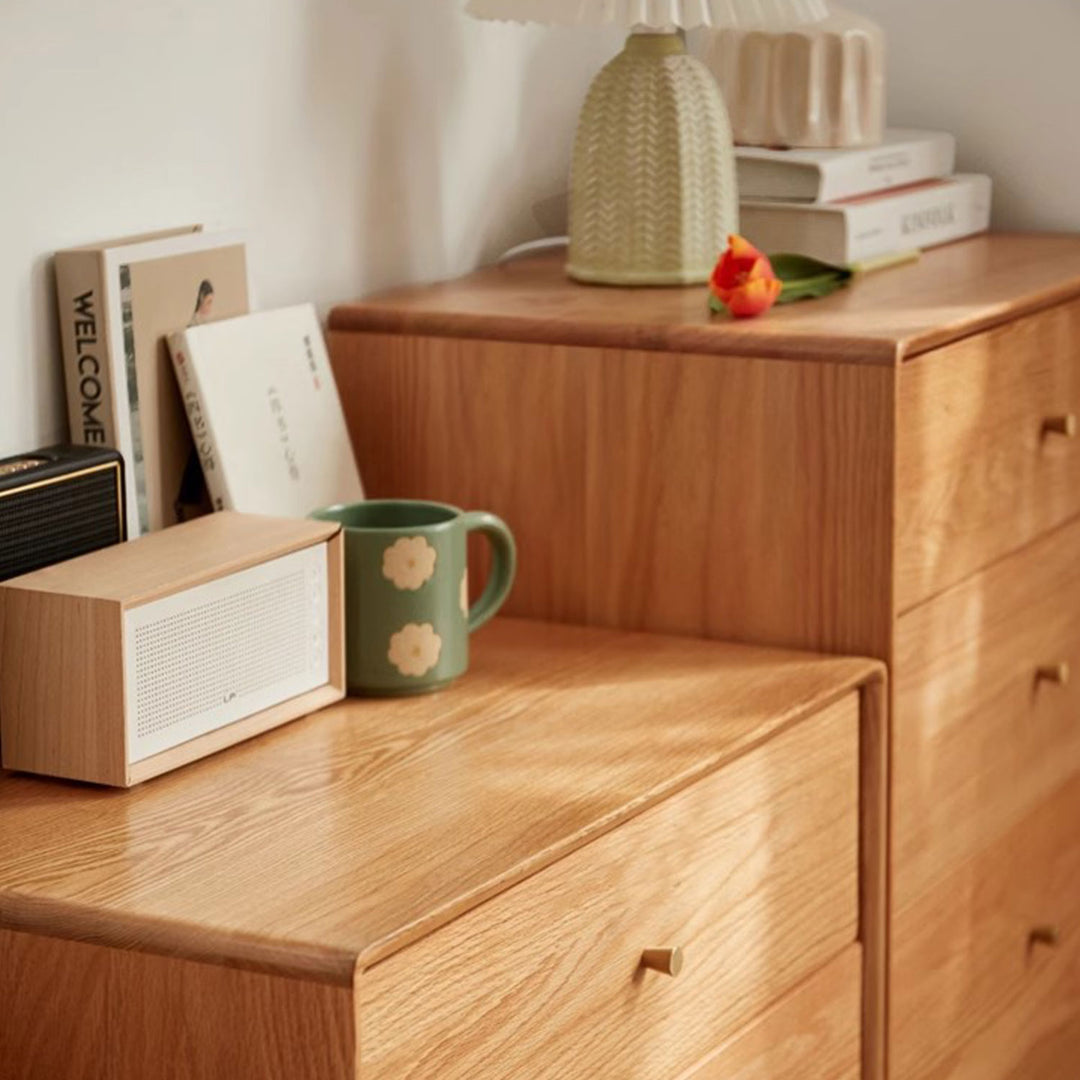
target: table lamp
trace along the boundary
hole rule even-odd
[[[598,74],[586,98],[575,141],[571,176],[568,275],[579,281],[601,284],[655,286],[706,282],[730,233],[738,231],[738,199],[731,128],[719,87],[706,66],[685,51],[684,30],[736,26],[776,29],[818,20],[828,15],[826,0],[469,0],[466,11],[478,18],[584,26],[623,25],[630,31],[624,50]]]

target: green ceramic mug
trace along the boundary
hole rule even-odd
[[[312,517],[344,526],[345,562],[347,679],[350,694],[400,695],[437,690],[465,672],[468,666],[469,635],[495,615],[510,591],[516,571],[516,550],[512,533],[502,520],[488,512],[465,512],[446,504],[407,500],[373,500],[315,510]],[[493,548],[493,567],[482,595],[470,609],[468,602],[467,535],[475,530],[486,535]]]

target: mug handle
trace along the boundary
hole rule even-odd
[[[470,610],[468,616],[468,628],[470,633],[480,628],[494,616],[505,601],[513,584],[516,572],[516,545],[510,529],[503,520],[491,513],[483,511],[465,512],[461,519],[466,532],[481,532],[487,537],[491,545],[493,557],[491,571],[482,594]]]

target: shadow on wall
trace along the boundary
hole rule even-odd
[[[576,116],[590,79],[618,43],[612,34],[475,22],[464,15],[457,0],[378,0],[362,5],[320,0],[312,6],[309,26],[310,110],[313,121],[351,140],[345,160],[355,176],[356,204],[354,216],[358,289],[372,290],[400,282],[432,280],[460,273],[497,257],[508,246],[547,233],[556,225],[549,208],[565,193]],[[345,69],[356,74],[343,94],[340,80],[321,77],[322,72]]]

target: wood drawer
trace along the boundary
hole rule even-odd
[[[1042,431],[1047,418],[1080,414],[1080,301],[1024,318],[905,363],[899,372],[895,608],[902,612],[1080,512],[1080,439]]]
[[[1004,833],[1080,769],[1080,522],[1071,523],[903,616],[898,623],[894,669],[896,722],[893,734],[893,899],[897,909],[906,907],[963,861]],[[1067,663],[1072,677],[1065,686],[1038,677],[1039,668]]]
[[[924,1080],[940,1076],[974,1076],[984,1080],[987,1074],[963,1072],[970,1066],[967,1044],[1012,1007],[1024,1009],[1025,994],[1036,993],[1047,969],[1074,945],[1080,929],[1080,777],[1073,779],[1005,835],[893,919],[893,932],[890,1059],[892,1080]],[[1059,950],[1031,943],[1030,936],[1036,927],[1055,927],[1061,935]],[[1017,1073],[1027,1080],[1035,1074]]]
[[[364,1080],[460,1080],[477,1077],[576,1080],[664,1080],[678,1076],[856,939],[858,898],[859,702],[854,694],[362,974],[359,980],[361,1057]],[[640,968],[642,949],[675,945],[685,949],[685,968],[677,979]]]
[[[861,948],[856,945],[811,977],[680,1080],[859,1080],[861,1069]]]
[[[948,1062],[927,1080],[1075,1080],[1080,1070],[1080,942],[1080,937],[1064,945],[1058,955],[1049,958],[1028,980],[1019,998],[968,1043],[956,1061]]]

